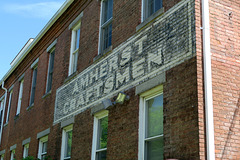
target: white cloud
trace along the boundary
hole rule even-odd
[[[26,4],[15,4],[17,3],[11,4],[7,4],[3,6],[3,8],[6,12],[10,13],[24,16],[29,17],[37,18],[50,19],[54,14],[60,8],[63,3],[63,1],[61,2],[44,2],[40,3]]]

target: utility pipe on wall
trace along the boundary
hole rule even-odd
[[[4,103],[3,111],[2,116],[2,122],[0,128],[0,146],[1,144],[2,134],[4,119],[5,112],[7,97],[7,90],[4,86],[4,80],[2,83],[2,89],[5,90]]]
[[[215,160],[215,153],[214,134],[214,129],[213,110],[213,105],[212,86],[212,79],[211,58],[210,39],[210,32],[209,13],[209,0],[202,0],[202,15],[203,43],[203,51],[204,71],[204,79],[205,99],[205,107],[206,127],[207,147],[207,159],[210,160]]]

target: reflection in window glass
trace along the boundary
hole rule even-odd
[[[163,143],[164,145],[163,138],[163,95],[160,95],[145,101],[147,102],[146,103],[146,117],[145,122],[146,126],[145,141],[145,158],[148,160],[163,160]]]
[[[70,159],[71,155],[71,151],[72,141],[72,130],[67,132],[66,133],[66,142],[65,146],[66,146],[64,159]]]

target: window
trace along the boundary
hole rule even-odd
[[[4,97],[2,97],[0,101],[0,128],[1,128],[3,121],[3,116],[4,102]]]
[[[92,155],[92,160],[106,160],[107,158],[107,144],[108,126],[108,111],[105,110],[98,113],[94,116],[94,120],[93,137]]]
[[[23,85],[24,81],[22,78],[20,81],[19,93],[18,100],[17,110],[16,115],[20,114],[21,106],[22,99],[23,89]]]
[[[143,0],[143,20],[144,20],[150,16],[161,8],[162,8],[162,0]]]
[[[99,49],[99,53],[102,53],[104,50],[109,48],[112,44],[112,22],[113,4],[113,0],[103,0],[102,3],[101,8],[101,12],[100,29],[100,38]]]
[[[54,63],[55,49],[54,47],[50,52],[49,57],[49,62],[48,71],[47,82],[46,89],[46,93],[50,92],[52,87],[52,79],[53,73]]]
[[[4,154],[1,155],[1,160],[4,160]]]
[[[37,67],[36,65],[33,69],[32,82],[31,92],[30,99],[30,105],[31,107],[34,103],[35,93],[36,87],[37,73]]]
[[[29,148],[29,144],[30,143],[24,145],[23,155],[23,158],[26,158],[28,155]]]
[[[63,129],[62,136],[62,145],[61,156],[61,160],[69,160],[71,159],[71,155],[72,139],[72,133],[73,125],[69,125],[71,126],[68,126]]]
[[[11,154],[10,160],[14,160],[16,158],[15,155],[15,150],[13,150],[12,149]]]
[[[72,30],[72,34],[71,49],[70,56],[69,71],[69,75],[70,75],[75,72],[77,71],[77,67],[78,55],[79,48],[80,36],[80,29],[81,23],[79,22]]]
[[[48,140],[48,136],[46,136],[39,139],[39,146],[38,157],[40,160],[44,160],[47,154],[47,150]]]
[[[6,120],[6,123],[8,123],[9,119],[10,112],[11,106],[12,95],[13,91],[11,89],[9,97],[8,108]]]
[[[163,138],[163,99],[162,88],[161,90],[157,92],[151,93],[151,91],[144,95],[141,95],[140,105],[140,109],[139,114],[140,112],[139,137],[139,159],[152,160],[163,160],[163,147],[164,143]]]

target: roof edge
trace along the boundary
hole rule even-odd
[[[60,8],[48,22],[44,27],[39,33],[33,41],[19,57],[17,61],[15,63],[8,71],[3,77],[0,82],[0,85],[2,85],[3,81],[5,81],[18,66],[24,59],[32,49],[39,41],[45,34],[50,28],[67,9],[73,2],[75,0],[66,0],[62,6]]]

